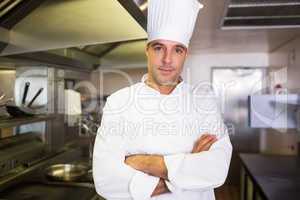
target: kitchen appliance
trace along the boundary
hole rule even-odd
[[[248,113],[248,95],[259,93],[264,87],[264,76],[266,72],[264,68],[248,67],[213,67],[211,73],[214,90],[218,98],[224,121],[227,126],[231,141],[233,145],[234,149],[232,157],[228,180],[230,184],[238,185],[240,180],[239,181],[240,160],[238,156],[239,152],[248,153],[255,153],[259,152],[259,140],[260,130],[249,127],[248,122],[249,118]]]
[[[64,93],[64,101],[65,105],[64,106],[65,110],[65,114],[67,118],[67,120],[68,126],[72,127],[76,127],[79,123],[81,119],[82,110],[81,105],[81,94],[78,92],[70,89],[66,89]]]

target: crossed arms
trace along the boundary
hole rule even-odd
[[[207,133],[212,133],[219,136],[217,140],[213,135],[204,135],[196,141],[190,153],[181,153],[170,155],[136,155],[128,156],[127,137],[117,134],[119,130],[112,126],[116,120],[119,116],[116,114],[107,114],[105,108],[104,111],[101,126],[97,135],[94,148],[93,159],[93,174],[96,191],[105,198],[111,200],[119,199],[126,200],[142,200],[162,194],[179,190],[188,191],[201,191],[215,188],[223,184],[227,175],[231,157],[232,148],[228,134],[226,129],[208,129]],[[209,122],[216,124],[223,121],[218,115],[210,117]]]
[[[218,139],[211,135],[204,135],[198,139],[195,143],[191,153],[183,154],[176,154],[167,156],[155,155],[133,155],[127,157],[126,149],[123,139],[118,137],[107,138],[103,139],[99,134],[96,139],[93,162],[93,174],[96,191],[105,198],[111,200],[116,199],[133,200],[141,200],[167,193],[173,192],[172,188],[176,190],[197,191],[216,188],[223,184],[226,178],[230,162],[232,149],[228,135]]]
[[[168,171],[166,166],[164,160],[163,156],[157,155],[134,155],[126,157],[125,162],[128,165],[135,169],[153,176],[160,178],[159,182],[155,188],[155,189],[151,195],[151,197],[159,195],[166,193],[169,193],[170,191],[165,181],[168,181]],[[208,151],[212,144],[217,141],[217,140],[216,136],[207,134],[203,134],[195,143],[193,149],[191,153],[199,153],[203,151]]]

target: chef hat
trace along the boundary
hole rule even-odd
[[[148,9],[148,27],[147,25],[148,33],[148,43],[155,40],[161,39],[175,41],[181,43],[187,47],[188,47],[190,40],[192,36],[195,24],[199,10],[204,6],[197,1],[199,0],[149,0]]]

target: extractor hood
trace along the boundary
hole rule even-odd
[[[227,0],[227,7],[222,23],[222,29],[258,29],[281,28],[300,28],[300,0]]]
[[[9,27],[5,27],[0,22],[0,34],[5,36],[0,41],[0,46],[1,56],[38,52],[59,49],[64,49],[82,46],[120,42],[125,41],[145,39],[147,37],[146,30],[146,18],[143,12],[133,0],[47,0],[42,2],[39,6],[29,12],[22,19],[15,17],[17,23]],[[10,12],[8,10],[6,14],[13,11],[13,7]]]

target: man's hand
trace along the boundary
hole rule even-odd
[[[217,139],[215,135],[205,134],[203,134],[195,143],[193,148],[192,153],[198,153],[204,151],[208,151],[212,145],[214,143],[218,140]]]
[[[126,157],[125,162],[128,165],[137,170],[141,171],[150,175],[155,176],[160,178],[159,182],[152,194],[151,197],[152,197],[167,193],[171,193],[167,186],[165,182],[166,179],[167,181],[167,169],[166,167],[162,156],[154,155],[143,155],[139,154],[141,155],[134,155]]]
[[[164,162],[163,156],[157,155],[145,155],[137,154],[139,155],[134,155],[126,157],[125,162],[128,165],[135,169],[143,172],[153,176],[159,177],[165,179],[167,179],[167,170],[166,166]]]
[[[168,188],[166,184],[164,179],[160,178],[159,182],[152,194],[151,197],[157,196],[163,194],[172,192],[168,189]]]
[[[146,167],[148,164],[148,160],[147,160],[149,155],[137,154],[138,155],[134,155],[126,156],[125,160],[125,164],[126,164],[137,170],[142,171],[142,169],[146,168]]]

